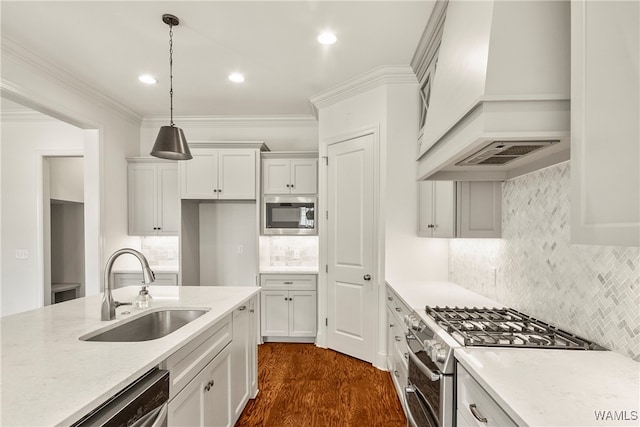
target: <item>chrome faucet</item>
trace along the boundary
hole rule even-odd
[[[105,268],[104,285],[104,292],[101,311],[101,320],[106,321],[115,319],[115,312],[116,308],[122,305],[130,305],[133,303],[122,303],[114,300],[112,296],[113,284],[111,272],[115,260],[121,255],[127,253],[136,256],[140,262],[142,267],[143,279],[144,284],[149,284],[154,282],[155,276],[153,272],[150,268],[147,260],[143,254],[133,249],[123,248],[113,253],[108,260]]]

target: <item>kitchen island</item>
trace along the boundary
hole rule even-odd
[[[460,346],[454,349],[454,356],[457,362],[458,375],[464,370],[469,374],[511,420],[513,425],[524,426],[640,426],[640,363],[612,351],[598,351],[531,348],[469,347]],[[449,282],[388,281],[388,285],[399,298],[422,318],[428,319],[424,306],[499,307],[503,305]],[[465,425],[465,420],[458,419],[458,425]],[[458,405],[462,401],[458,395]]]
[[[92,410],[152,368],[158,365],[260,292],[257,287],[149,287],[153,298],[153,307],[146,310],[137,310],[128,305],[117,308],[115,321],[100,321],[101,294],[95,295],[5,317],[0,320],[2,348],[2,366],[1,389],[2,403],[1,426],[70,425]],[[89,342],[78,339],[95,331],[142,315],[159,307],[184,309],[205,308],[208,312],[168,335],[152,341],[136,342]],[[132,302],[138,294],[140,287],[126,287],[113,291],[114,299],[123,302]]]

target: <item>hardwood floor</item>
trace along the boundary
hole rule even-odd
[[[357,426],[406,427],[406,420],[389,372],[381,371],[367,363],[331,350],[319,348],[312,344],[266,343],[258,348],[258,380],[259,394],[255,400],[250,400],[235,427],[353,427]]]

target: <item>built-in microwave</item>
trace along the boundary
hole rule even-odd
[[[316,211],[316,197],[277,196],[265,196],[263,202],[263,235],[313,235],[317,234],[315,215]]]

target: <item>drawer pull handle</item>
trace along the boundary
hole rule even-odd
[[[401,312],[401,308],[400,307],[396,307],[395,310],[397,312]]]
[[[291,281],[285,281],[284,284],[288,285],[292,285],[294,283]]]
[[[394,374],[398,379],[400,376],[400,375],[398,371],[396,370],[394,370]]]
[[[400,342],[402,339],[400,336],[395,336],[395,341]]]
[[[487,418],[483,417],[478,410],[476,404],[469,404],[469,408],[474,417],[479,421],[483,423],[487,423],[488,422]]]
[[[244,305],[238,308],[239,311],[243,311],[246,310],[247,307]]]
[[[392,296],[388,296],[388,300],[391,301],[393,301],[393,297]]]

